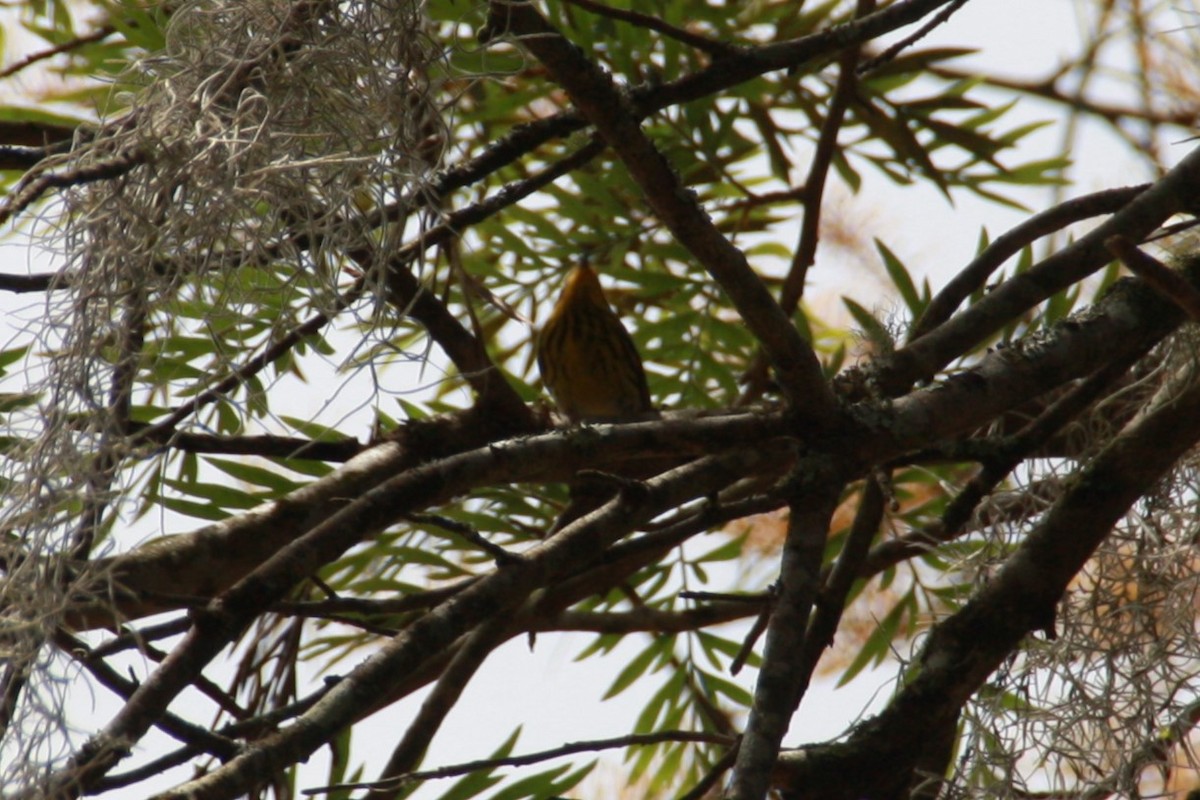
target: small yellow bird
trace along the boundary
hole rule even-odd
[[[653,411],[643,364],[632,338],[606,300],[596,273],[585,260],[568,275],[561,295],[537,339],[536,351],[539,370],[561,413],[573,422],[622,419]]]

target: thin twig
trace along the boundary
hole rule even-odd
[[[846,48],[839,61],[838,75],[816,145],[812,161],[805,181],[802,202],[804,210],[799,241],[782,289],[780,303],[785,313],[792,314],[802,298],[808,271],[814,261],[818,244],[822,202],[829,171],[835,156],[839,153],[838,140],[847,109],[857,89],[858,77],[856,70],[859,58],[859,48]],[[855,14],[856,18],[864,17],[874,10],[875,0],[858,0]]]
[[[181,452],[215,454],[252,455],[268,458],[301,459],[341,463],[349,460],[367,447],[356,438],[347,436],[324,441],[295,437],[268,435],[229,436],[160,429],[152,435],[138,438],[147,438]],[[152,426],[145,423],[133,423],[130,430],[136,434]]]
[[[635,26],[653,30],[663,35],[718,58],[730,55],[738,49],[726,43],[695,34],[670,24],[657,17],[629,10],[613,8],[591,0],[565,0],[570,4],[582,8],[595,14],[625,22]]]
[[[406,515],[405,519],[414,522],[438,527],[461,538],[482,550],[495,560],[499,567],[519,560],[520,556],[509,551],[493,543],[479,533],[477,529],[468,524],[457,521],[441,515],[425,513]]]
[[[444,779],[480,771],[510,766],[527,766],[553,759],[581,753],[636,746],[650,746],[670,742],[688,742],[731,746],[736,740],[730,737],[711,733],[676,730],[645,734],[638,734],[612,738],[568,743],[560,747],[518,756],[472,761],[431,770],[415,772],[389,780],[388,785],[396,785],[396,781],[411,782]],[[378,786],[375,782],[334,785],[301,791],[306,795],[325,794],[340,790],[369,789]]]
[[[110,25],[105,25],[90,33],[70,39],[52,47],[32,53],[17,61],[5,68],[0,70],[0,79],[7,78],[36,63],[73,50],[101,41],[114,33],[116,29]]]
[[[374,600],[350,597],[341,597],[318,601],[293,602],[287,601],[278,603],[271,608],[274,613],[317,618],[330,618],[336,614],[393,615],[426,610],[437,606],[465,589],[479,579],[472,577],[448,586],[393,598]]]
[[[168,711],[164,710],[152,723],[174,739],[223,759],[231,758],[240,751],[238,744],[229,738],[187,721]],[[122,676],[105,661],[94,657],[83,642],[64,632],[55,634],[55,644],[87,670],[99,683],[127,701],[131,698],[139,687],[136,683]]]
[[[0,225],[35,202],[47,191],[53,188],[63,188],[82,185],[121,176],[146,161],[146,154],[137,150],[129,150],[96,161],[59,172],[48,172],[37,175],[27,175],[18,186],[0,204]]]
[[[335,315],[349,307],[363,295],[366,283],[364,277],[360,277],[333,301],[331,310],[319,312],[287,333],[211,387],[175,409],[164,419],[134,432],[130,438],[131,443],[142,441],[153,441],[168,435],[178,424],[204,407],[218,401],[239,386],[244,384],[272,363],[285,355],[300,342],[317,333],[329,323]]]
[[[104,658],[129,649],[140,648],[144,643],[185,633],[192,624],[191,620],[185,615],[172,620],[138,629],[126,629],[112,639],[90,650],[93,657]]]
[[[201,675],[192,683],[196,690],[207,697],[220,709],[237,721],[241,721],[251,718],[252,714],[237,703],[236,699],[206,676]],[[167,654],[155,647],[145,644],[140,650],[147,658],[156,663],[160,664],[167,658]]]
[[[341,678],[329,677],[322,688],[301,699],[273,711],[222,727],[218,733],[227,737],[255,738],[273,730],[282,722],[302,714],[324,696]],[[186,763],[205,751],[193,745],[185,746],[136,768],[106,777],[97,782],[95,789],[97,794],[135,784],[157,776],[172,768]]]
[[[701,800],[709,796],[710,791],[733,766],[736,760],[738,748],[736,743],[733,747],[729,748],[705,775],[690,790],[679,796],[678,800]]]
[[[404,777],[420,762],[431,740],[461,696],[468,683],[491,652],[511,634],[511,618],[507,615],[500,615],[485,622],[466,638],[439,677],[433,689],[424,700],[416,717],[410,724],[389,758],[376,785],[368,796],[368,800],[385,800],[396,795],[395,790],[405,782]]]
[[[678,596],[682,599],[725,602],[738,602],[758,605],[771,602],[774,595],[773,591],[754,593],[727,593],[687,590],[679,592]]]
[[[1068,92],[1059,87],[1059,81],[1072,71],[1067,63],[1053,75],[1043,78],[1025,80],[995,75],[984,75],[975,70],[954,68],[935,63],[924,67],[929,74],[951,81],[970,80],[979,81],[983,86],[1020,92],[1100,118],[1117,130],[1127,130],[1130,122],[1138,122],[1153,126],[1178,126],[1193,130],[1199,118],[1195,106],[1184,103],[1166,105],[1156,104],[1149,106],[1116,105],[1108,98],[1085,98],[1079,90],[1077,76],[1071,78],[1072,89]]]
[[[858,80],[856,69],[859,58],[859,47],[848,47],[839,58],[838,76],[818,138],[800,200],[804,210],[798,242],[781,290],[780,305],[786,314],[792,315],[799,305],[805,288],[808,272],[814,262],[819,240],[823,196],[830,167],[839,151],[838,140],[845,118],[845,113],[857,90]],[[746,387],[737,401],[739,405],[744,405],[758,398],[766,387],[768,378],[767,363],[761,351],[747,370]],[[864,17],[874,10],[875,0],[858,0],[855,13],[856,18]]]
[[[905,49],[926,36],[936,27],[946,22],[954,13],[965,5],[968,0],[954,0],[951,4],[942,9],[916,31],[887,48],[884,52],[861,65],[858,71],[860,75],[865,75],[890,61]]]
[[[768,595],[768,599],[746,636],[738,652],[730,663],[729,671],[731,675],[737,675],[753,654],[756,645],[760,637],[766,630],[778,596],[778,581],[771,585]]]

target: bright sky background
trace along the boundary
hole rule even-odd
[[[525,639],[508,643],[487,662],[436,738],[425,761],[426,768],[488,756],[523,719],[528,721],[515,752],[552,748],[565,742],[623,735],[658,683],[650,680],[605,703],[599,700],[627,658],[646,645],[647,637],[634,637],[611,654],[575,664],[572,659],[591,639],[591,635],[540,636],[532,653]],[[883,239],[919,277],[928,275],[935,289],[974,255],[982,225],[995,236],[1025,217],[1019,212],[1004,210],[959,193],[953,206],[931,186],[897,187],[864,170],[868,183],[858,197],[849,197],[834,180],[832,191],[852,225],[860,224],[867,249],[873,236]],[[1073,0],[974,0],[922,43],[977,47],[983,52],[959,63],[1015,77],[1041,77],[1053,69],[1078,40],[1078,27]],[[865,706],[885,702],[893,674],[887,669],[862,676],[847,688],[834,692],[826,680],[813,686],[792,726],[788,745],[836,737]],[[1149,179],[1143,164],[1121,149],[1102,126],[1087,122],[1081,145],[1075,152],[1075,194]],[[863,298],[864,280],[883,274],[879,266],[854,263],[843,253],[828,250],[820,252],[808,296],[822,316],[841,315],[839,295],[852,290],[859,302],[887,304],[882,278],[873,297]],[[372,761],[363,777],[374,778],[424,693],[363,723],[356,729],[354,758]],[[93,706],[77,696],[71,719],[89,731],[118,709],[110,694],[98,692]],[[320,391],[286,393],[275,412],[311,418],[319,409]],[[24,273],[32,255],[22,243],[0,242],[0,271]],[[1053,126],[1032,136],[1024,153],[1055,154],[1062,132]],[[1009,125],[1052,117],[1048,107],[1024,99],[1007,118]],[[302,771],[301,789],[323,784],[328,759],[322,751]],[[340,381],[331,367],[327,376],[310,369],[311,387],[328,386]],[[414,797],[432,799],[448,788],[449,782],[436,782],[421,789]],[[185,531],[198,527],[194,521],[162,519],[164,530]],[[715,575],[715,590],[731,586],[737,578],[731,569]],[[1026,192],[1027,203],[1037,210],[1045,205],[1046,192]],[[5,310],[30,305],[30,298],[0,298]],[[164,788],[188,777],[177,770],[157,786]],[[41,254],[32,254],[33,272],[48,269]],[[385,373],[384,383],[402,385],[408,377]],[[750,688],[755,671],[747,669],[737,679]],[[337,399],[330,410],[336,417],[345,411]],[[611,796],[603,792],[577,791],[576,796]],[[154,735],[145,741],[160,745],[166,740]],[[1180,144],[1176,149],[1180,155],[1192,146]],[[716,544],[710,539],[699,544],[706,549]],[[399,413],[394,405],[384,407],[389,414]],[[137,662],[136,670],[144,675],[146,666]],[[347,672],[354,659],[339,669]]]

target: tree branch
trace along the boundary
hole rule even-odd
[[[567,743],[560,747],[538,752],[501,758],[485,759],[407,774],[401,777],[404,784],[455,777],[481,771],[513,766],[528,766],[567,756],[618,748],[655,745],[676,742],[694,742],[729,746],[735,743],[729,737],[711,733],[677,730]],[[376,788],[378,782],[364,784],[358,783],[333,785],[301,792],[307,796],[351,789]],[[399,785],[401,781],[390,782]]]
[[[0,275],[0,291],[7,291],[19,294],[48,291],[53,286],[67,286],[67,276],[62,273],[40,273],[31,275]],[[0,169],[4,168],[0,164]]]
[[[527,440],[531,454],[555,438],[575,443],[588,457],[533,455],[508,480],[550,481],[579,468],[606,468],[632,457],[692,455],[711,447],[757,442],[784,432],[793,433],[818,451],[826,449],[859,470],[975,428],[1067,382],[1093,373],[1104,365],[1153,346],[1183,321],[1182,312],[1147,287],[1126,280],[1079,318],[1071,318],[1051,328],[1033,351],[1006,348],[987,355],[975,366],[942,383],[898,399],[885,411],[865,404],[854,421],[824,431],[785,422],[784,415],[748,411],[719,417],[667,419],[553,433]],[[92,568],[104,581],[91,590],[98,599],[78,605],[68,617],[73,626],[109,625],[114,613],[138,616],[179,606],[145,601],[145,594],[212,597],[313,525],[386,478],[421,464],[503,440],[505,420],[478,411],[405,428],[401,444],[387,443],[367,451],[335,471],[283,499],[196,532],[162,539],[124,556],[97,561]],[[196,564],[220,565],[218,570],[196,570]],[[455,493],[468,490],[466,484],[453,487]]]
[[[1025,80],[994,75],[982,75],[975,71],[957,69],[940,64],[931,64],[927,69],[932,74],[950,81],[969,80],[981,80],[983,85],[1023,93],[1062,105],[1075,111],[1098,117],[1124,134],[1121,124],[1130,121],[1139,121],[1154,125],[1171,125],[1191,130],[1197,125],[1198,115],[1193,105],[1179,104],[1162,111],[1117,105],[1107,100],[1083,98],[1078,94],[1068,93],[1058,86],[1059,82],[1066,74],[1066,68],[1056,70],[1056,74],[1042,80]]]
[[[1004,262],[1038,239],[1061,230],[1071,224],[1105,214],[1115,213],[1149,188],[1151,184],[1102,191],[1072,199],[1030,217],[997,238],[943,287],[933,298],[907,337],[910,342],[923,336],[945,322],[972,293],[983,288],[987,280]]]
[[[805,477],[789,503],[789,526],[781,557],[779,595],[768,623],[763,658],[754,692],[753,701],[736,760],[732,787],[727,796],[732,800],[760,800],[766,796],[781,742],[801,697],[801,677],[796,668],[803,651],[804,635],[818,587],[822,558],[832,515],[836,507],[843,483],[842,477],[812,462],[799,466],[797,472]]]
[[[597,15],[625,22],[633,26],[655,31],[666,37],[680,42],[695,49],[718,58],[732,54],[737,48],[724,42],[696,34],[685,29],[672,25],[657,17],[633,11],[606,6],[594,0],[565,0],[570,4],[578,7]]]
[[[1143,251],[1127,239],[1120,236],[1115,236],[1105,241],[1105,246],[1124,265],[1167,299],[1174,303],[1190,317],[1192,321],[1200,321],[1200,293],[1178,273]]]
[[[1110,258],[1104,242],[1117,234],[1137,243],[1174,213],[1200,210],[1200,147],[1190,153],[1170,172],[1096,228],[1028,270],[1010,279],[961,313],[895,352],[881,370],[880,383],[888,396],[903,392],[916,381],[929,379],[956,357],[967,352],[986,337],[1040,302],[1103,267]]]
[[[70,38],[52,47],[29,54],[0,70],[0,79],[7,78],[36,63],[101,41],[117,31],[112,25],[103,25],[90,33]]]
[[[534,591],[602,554],[611,543],[650,517],[735,480],[767,458],[778,457],[778,448],[761,447],[700,459],[648,481],[637,497],[624,493],[534,548],[520,560],[475,583],[415,623],[362,664],[296,724],[250,747],[245,754],[210,774],[164,794],[159,799],[217,800],[245,792],[261,775],[271,775],[304,758],[323,745],[331,733],[344,727],[434,653],[441,651],[476,624],[514,606]],[[342,526],[352,520],[335,518],[305,536],[265,565],[251,579],[232,589],[221,605],[236,615],[232,620],[248,619],[255,610],[242,604],[253,597],[251,583],[261,583],[271,594],[289,576],[313,561],[326,560],[319,554],[339,548],[346,535]],[[206,659],[220,650],[214,636],[204,634],[202,625],[173,654],[181,667],[194,653]],[[427,493],[434,487],[426,482],[412,483],[403,476],[378,487],[393,503],[403,505],[419,491]],[[519,466],[501,447],[492,447],[474,457],[483,460],[475,465],[461,464],[470,471],[485,468],[484,461],[512,472]],[[105,733],[110,737],[122,729],[120,716]],[[364,506],[358,514],[371,516],[380,513]],[[161,679],[173,684],[180,677],[167,675]],[[159,671],[166,674],[167,663]]]
[[[385,800],[399,797],[404,775],[412,771],[424,755],[434,735],[465,689],[467,684],[493,649],[510,637],[511,621],[507,615],[500,614],[484,621],[476,630],[468,634],[438,678],[432,690],[423,701],[420,709],[395,748],[366,800]]]
[[[50,189],[80,186],[124,175],[147,160],[146,154],[137,150],[125,150],[118,153],[97,158],[94,162],[76,165],[58,172],[46,172],[25,175],[13,190],[0,203],[0,225],[30,206]]]
[[[342,463],[361,453],[365,446],[352,436],[329,441],[323,441],[294,437],[269,435],[249,436],[227,436],[203,434],[159,428],[146,438],[182,452],[219,454],[252,455],[267,458],[302,459]],[[134,435],[150,425],[136,423],[131,426]]]
[[[981,501],[1024,460],[1098,399],[1151,349],[1148,344],[1144,348],[1126,353],[1106,364],[1061,398],[1016,434],[1004,441],[982,468],[951,501],[940,519],[933,525],[881,543],[870,551],[860,566],[859,577],[869,577],[906,559],[926,553],[939,545],[953,540],[963,533]]]
[[[838,150],[838,138],[843,126],[846,111],[858,87],[857,65],[859,58],[859,47],[851,47],[844,51],[838,61],[838,75],[817,140],[812,159],[799,199],[804,210],[797,245],[782,286],[779,303],[785,314],[792,315],[798,307],[803,294],[808,272],[814,263],[818,245],[823,198],[829,169]],[[747,370],[747,385],[739,402],[744,403],[761,393],[767,378],[764,361],[756,355],[755,361]],[[856,18],[862,18],[874,10],[874,0],[859,0],[856,9]]]
[[[1028,634],[1041,629],[1053,635],[1055,608],[1073,577],[1138,498],[1151,489],[1200,438],[1200,386],[1193,367],[1184,367],[1144,416],[1131,423],[1081,473],[995,577],[962,609],[934,628],[920,657],[921,668],[884,712],[856,730],[846,743],[823,746],[783,758],[779,777],[786,796],[814,800],[891,796],[908,785],[925,742],[938,740],[939,733],[954,722],[961,707]]]

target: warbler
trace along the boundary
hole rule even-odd
[[[539,371],[560,412],[572,422],[622,419],[653,411],[643,364],[632,338],[606,299],[595,272],[585,260],[571,270],[556,304],[537,339],[536,352]]]

